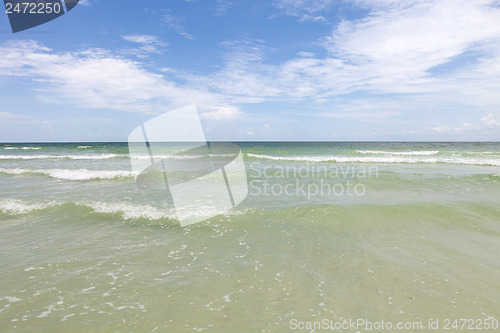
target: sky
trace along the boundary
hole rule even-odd
[[[192,104],[196,104],[207,140],[243,141],[500,141],[500,0],[244,0],[81,0],[73,10],[49,23],[13,34],[4,11],[0,16],[0,142],[90,141],[126,141],[132,129],[157,115]]]

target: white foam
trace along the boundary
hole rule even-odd
[[[479,152],[476,154],[484,155],[500,155],[500,152]],[[469,153],[471,154],[475,154],[476,153],[471,152],[473,153]]]
[[[70,313],[72,314],[65,315],[61,320],[61,321],[65,321],[69,318],[76,315],[75,313]]]
[[[121,214],[124,219],[132,219],[145,218],[150,220],[169,219],[177,219],[175,212],[171,209],[162,209],[158,208],[148,205],[134,205],[129,203],[121,202],[110,203],[100,202],[81,202],[77,204],[86,206],[93,209],[97,213],[117,214]]]
[[[42,312],[41,314],[36,317],[41,318],[47,317],[50,313],[51,314],[53,309],[54,309],[56,305],[54,304],[52,304],[48,306],[46,311]]]
[[[85,160],[98,160],[118,158],[125,158],[129,157],[133,159],[145,159],[149,160],[151,157],[148,155],[133,155],[129,156],[128,154],[96,154],[94,155],[0,155],[0,160],[23,160],[46,159],[62,159]],[[197,154],[187,155],[175,154],[177,155],[154,155],[153,157],[156,159],[178,159],[182,160],[187,159],[197,159],[206,157],[206,155]],[[217,157],[234,156],[231,154],[210,154],[210,156]],[[6,149],[19,149],[17,148],[11,148],[7,147]]]
[[[439,151],[404,151],[400,152],[394,151],[384,151],[364,150],[357,150],[355,151],[361,154],[368,154],[385,155],[406,156],[430,156],[435,155],[439,153]]]
[[[31,266],[29,267],[24,269],[24,271],[38,270],[42,270],[46,268],[42,267],[35,267]]]
[[[166,208],[156,207],[149,205],[139,205],[126,202],[105,202],[83,201],[73,202],[78,206],[91,208],[95,213],[112,214],[120,214],[124,220],[133,220],[142,218],[150,220],[157,220],[168,219],[173,220],[177,219],[177,214],[175,208]],[[33,211],[49,208],[56,206],[60,206],[72,202],[31,202],[14,199],[0,199],[0,211],[12,215],[27,214]],[[229,215],[235,215],[244,214],[247,210],[217,211],[210,207],[194,207],[185,211],[181,211],[184,215],[189,214],[197,216],[204,216],[208,214],[209,217],[220,214]],[[39,269],[43,269],[43,267],[30,267],[26,270]]]
[[[95,286],[90,286],[92,287],[82,289],[80,292],[81,293],[85,293],[92,290],[96,288]]]
[[[207,156],[205,155],[196,154],[188,155],[184,155],[178,154],[180,155],[153,155],[153,158],[158,159],[171,159],[175,160],[194,159],[203,158]],[[140,160],[147,159],[147,160],[151,159],[151,156],[147,155],[131,155],[130,158],[132,159],[136,159]],[[223,156],[221,155],[210,155],[213,156]]]
[[[99,170],[77,169],[28,169],[18,168],[12,169],[0,168],[0,173],[10,174],[10,175],[33,174],[40,174],[47,175],[53,178],[75,181],[89,180],[104,179],[109,179],[133,177],[136,173],[130,171],[116,170],[117,171],[109,170]]]
[[[350,157],[342,156],[276,156],[253,154],[247,154],[247,156],[260,159],[291,161],[318,162],[354,163],[435,163],[458,164],[492,166],[500,166],[500,160],[496,159],[449,158],[419,157],[385,156]]]
[[[84,180],[101,179],[109,179],[122,178],[133,177],[136,173],[129,171],[121,171],[99,170],[92,170],[82,169],[76,170],[56,169],[52,169],[54,170],[49,170],[47,174],[51,177],[60,179],[76,181]]]
[[[41,210],[52,207],[53,207],[59,204],[55,202],[31,203],[20,200],[14,199],[0,199],[0,211],[5,213],[14,215],[21,214],[26,214],[36,210]]]
[[[43,149],[43,147],[21,147],[22,150],[38,150]]]
[[[0,297],[0,299],[5,299],[11,303],[14,303],[22,301],[23,299],[13,296],[6,296],[4,297]]]
[[[177,212],[183,216],[210,217],[222,214],[227,215],[235,215],[244,214],[246,210],[233,210],[229,212],[211,207],[194,207],[176,210],[173,208],[160,208],[147,205],[134,205],[129,203],[123,202],[105,203],[107,202],[79,202],[77,204],[86,206],[93,209],[95,213],[117,214],[121,214],[124,219],[131,220],[141,218],[152,220],[171,219],[178,219]]]
[[[108,302],[106,303],[105,304],[111,307],[115,310],[134,309],[137,307],[129,305],[115,306],[112,302]]]
[[[40,159],[65,159],[86,160],[94,160],[109,159],[119,157],[126,157],[129,155],[107,154],[100,154],[98,155],[0,155],[0,160],[6,160],[19,159],[23,160]]]

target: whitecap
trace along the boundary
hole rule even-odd
[[[110,159],[120,157],[126,157],[129,155],[109,154],[100,154],[98,155],[0,155],[0,160],[8,160],[19,159],[23,160],[42,159],[64,159],[85,160],[93,160]]]
[[[133,177],[136,173],[130,171],[120,170],[99,170],[77,169],[30,169],[16,168],[12,169],[0,168],[0,173],[13,175],[30,174],[40,174],[49,176],[53,178],[74,181],[105,179],[109,179]]]
[[[277,156],[253,154],[248,154],[246,156],[261,159],[286,161],[319,162],[353,163],[434,163],[476,165],[491,166],[500,166],[500,160],[496,159],[451,158],[441,157],[442,158],[429,157],[385,156],[350,157],[344,156],[330,156],[326,155],[316,156]]]
[[[0,199],[0,211],[5,213],[14,215],[21,214],[26,214],[36,210],[41,210],[53,207],[59,204],[55,202],[37,202],[33,203],[27,202],[21,200],[13,199]]]

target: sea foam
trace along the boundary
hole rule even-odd
[[[29,202],[21,200],[15,199],[0,199],[0,210],[1,212],[13,215],[26,214],[36,210],[42,210],[56,206],[59,203],[55,202]]]
[[[135,173],[130,171],[112,170],[99,170],[77,169],[28,169],[18,168],[12,169],[0,168],[0,173],[13,175],[32,174],[39,174],[46,175],[53,178],[74,181],[108,179],[134,177]]]
[[[22,160],[43,159],[64,159],[85,160],[98,160],[115,158],[120,157],[128,157],[128,155],[120,154],[122,155],[116,154],[100,154],[98,155],[0,155],[0,160],[13,160],[18,159]]]
[[[473,165],[496,166],[500,166],[500,160],[496,159],[490,159],[443,157],[438,158],[434,157],[402,156],[362,156],[358,157],[336,156],[321,155],[319,156],[278,156],[254,154],[247,154],[247,156],[258,159],[262,159],[284,161],[322,162],[351,163],[431,163],[456,164]]]
[[[356,150],[357,153],[364,154],[385,155],[407,156],[430,156],[435,155],[439,153],[439,151],[384,151],[364,150]]]

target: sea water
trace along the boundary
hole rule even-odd
[[[249,194],[241,204],[206,221],[182,228],[176,218],[176,212],[164,192],[145,189],[135,185],[126,143],[86,143],[0,144],[0,331],[95,332],[182,332],[186,331],[245,332],[331,331],[337,325],[358,321],[378,325],[378,331],[389,331],[380,322],[407,325],[402,331],[433,332],[437,322],[441,331],[458,319],[474,320],[474,325],[494,324],[500,317],[500,143],[296,143],[240,142],[247,171]],[[343,330],[364,332],[369,327],[351,327]]]

